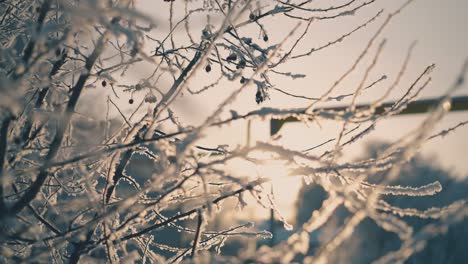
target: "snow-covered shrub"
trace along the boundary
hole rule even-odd
[[[396,234],[402,241],[402,247],[380,258],[379,262],[402,262],[423,247],[426,240],[446,231],[449,225],[461,221],[468,213],[467,201],[459,200],[446,207],[424,211],[408,208],[403,209],[384,202],[382,195],[423,196],[435,194],[443,188],[439,182],[433,182],[423,186],[392,186],[402,167],[434,133],[432,129],[450,108],[450,97],[464,82],[466,65],[426,120],[416,129],[374,157],[364,161],[344,163],[338,160],[342,149],[371,133],[378,122],[405,109],[429,83],[433,65],[429,65],[408,84],[401,80],[406,71],[412,48],[397,74],[384,73],[377,80],[370,80],[370,73],[378,62],[386,43],[381,36],[386,27],[411,1],[392,11],[378,11],[345,33],[305,52],[296,51],[316,23],[331,23],[344,17],[357,16],[376,1],[352,0],[337,6],[313,8],[310,1],[247,1],[241,0],[157,1],[157,11],[167,21],[156,21],[137,8],[138,0],[10,0],[0,2],[0,212],[0,257],[3,262],[89,262],[156,263],[188,261],[286,263],[309,251],[309,235],[328,221],[338,207],[343,206],[352,213],[336,233],[317,253],[303,258],[306,262],[324,263],[364,219],[370,219],[382,229]],[[322,186],[329,198],[285,241],[234,257],[223,255],[223,246],[233,238],[267,239],[272,235],[266,230],[258,230],[249,223],[242,223],[223,230],[214,227],[212,220],[225,211],[239,210],[250,201],[277,211],[274,199],[265,185],[270,179],[253,175],[233,176],[224,164],[240,159],[255,165],[262,165],[264,155],[283,162],[290,168],[291,174]],[[210,129],[226,128],[240,122],[290,117],[309,123],[327,120],[341,124],[342,128],[327,151],[320,155],[297,151],[280,145],[272,138],[254,144],[207,146],[205,136]],[[353,64],[322,93],[313,98],[290,92],[274,84],[279,78],[288,82],[306,77],[302,72],[282,72],[282,67],[341,43],[353,34],[369,29],[370,25],[378,25],[371,38],[365,41]],[[181,121],[180,100],[187,97],[212,105],[208,114],[196,108],[189,111],[200,121],[187,124]],[[268,100],[275,101],[271,94],[273,90],[308,103],[303,107],[287,104],[283,108],[262,106]],[[367,108],[357,107],[358,98],[365,90],[381,85],[386,91]],[[407,214],[436,220],[416,233],[402,218]],[[341,84],[361,67],[365,70],[352,93],[340,92]],[[376,110],[397,86],[405,91],[396,103],[380,112]],[[350,99],[349,108],[344,111],[320,110],[319,104]],[[234,104],[245,92],[257,108],[247,112]],[[274,24],[278,16],[295,25],[287,33],[276,30]],[[390,171],[377,184],[367,178],[384,169]],[[207,96],[213,90],[222,92],[223,96]],[[285,229],[292,227],[281,216]]]

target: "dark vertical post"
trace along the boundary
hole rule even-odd
[[[270,240],[270,246],[273,247],[275,243],[275,224],[275,219],[274,210],[272,207],[270,210],[270,230],[269,230],[272,235],[271,239]],[[273,185],[271,185],[271,194],[273,197]]]

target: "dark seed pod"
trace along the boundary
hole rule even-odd
[[[240,80],[240,83],[243,84],[246,82],[246,79],[242,76]]]
[[[131,98],[129,101],[129,104],[133,104],[134,102],[133,98],[132,100]]]
[[[58,47],[55,51],[55,54],[57,57],[61,55],[61,51]]]
[[[155,103],[157,100],[156,96],[150,93],[151,94],[147,94],[144,100],[145,102],[150,103]]]
[[[209,73],[211,70],[211,66],[210,64],[206,65],[205,70],[205,71]]]
[[[249,14],[249,19],[251,20],[255,20],[256,16],[252,13]]]
[[[246,64],[245,60],[241,60],[236,66],[236,69],[244,69],[246,65]]]
[[[101,84],[102,84],[103,87],[106,87],[107,84],[106,80],[103,80]]]
[[[228,61],[233,61],[237,60],[237,55],[235,53],[231,53],[226,59]]]
[[[263,39],[266,43],[269,39],[268,35],[265,34],[263,38]]]
[[[259,91],[257,91],[256,96],[256,103],[259,104],[264,101],[264,99],[261,92]]]

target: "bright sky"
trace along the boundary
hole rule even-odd
[[[421,94],[420,98],[442,95],[454,80],[464,60],[468,55],[468,35],[466,35],[468,0],[417,0],[391,22],[382,35],[388,40],[378,65],[368,80],[375,80],[385,73],[389,78],[388,84],[397,73],[403,61],[408,48],[413,41],[418,41],[408,70],[398,90],[391,94],[391,99],[398,97],[409,87],[409,83],[427,66],[432,63],[436,64],[431,85]],[[375,23],[332,48],[324,50],[304,59],[293,60],[280,70],[306,74],[306,78],[292,81],[284,78],[272,78],[279,88],[291,93],[316,97],[331,86],[336,79],[351,65],[385,17],[387,13]],[[383,7],[387,11],[393,11],[405,1],[399,0],[391,1],[377,0],[371,7],[359,12],[354,16],[348,16],[336,21],[313,23],[306,38],[297,49],[302,51],[325,44],[351,30],[371,17]],[[452,171],[459,177],[468,175],[468,141],[468,126],[460,129],[442,139],[433,140],[423,147],[422,154],[433,159],[443,167]],[[221,82],[221,84],[198,96],[184,96],[176,102],[175,112],[179,114],[180,121],[185,124],[198,124],[213,111],[219,101],[241,86],[237,83]],[[314,124],[307,128],[304,124],[288,124],[282,129],[283,139],[280,141],[290,148],[301,150],[337,136],[337,126],[326,122],[321,128]],[[347,149],[345,158],[351,159],[362,155],[364,143],[374,140],[393,141],[423,121],[424,115],[413,116],[396,117],[383,121],[370,136]],[[242,113],[263,107],[303,107],[309,103],[301,99],[294,99],[272,90],[270,100],[259,106],[254,102],[256,87],[244,91],[230,108]],[[234,145],[245,143],[246,125],[243,121],[221,130],[211,129],[204,140],[205,144],[212,146],[223,144]],[[157,20],[158,27],[154,34],[167,34],[168,22],[168,2],[149,0],[142,0],[138,2],[138,9]],[[277,175],[274,183],[282,188],[276,188],[280,207],[288,216],[293,214],[292,203],[295,199],[295,191],[299,186],[300,179],[293,180]],[[271,23],[265,25],[271,41],[282,39],[296,25],[287,21],[278,15]],[[252,140],[267,140],[269,136],[269,121],[256,121],[252,125]],[[468,119],[468,112],[450,113],[439,125],[438,129],[450,127]],[[354,91],[366,66],[362,64],[360,69],[345,82],[338,91],[344,93]],[[137,80],[148,75],[155,67],[148,65],[143,65],[128,73],[124,81]],[[210,76],[202,70],[196,76],[197,80],[190,88],[197,89],[197,85],[205,85],[218,77],[212,72]],[[382,94],[383,90],[377,88],[365,92],[360,101],[366,102]],[[202,29],[207,16],[199,16],[190,20],[191,30]],[[327,3],[336,4],[341,1],[320,0],[313,3],[317,6],[328,6]],[[254,38],[258,37],[258,31],[246,28],[244,32],[250,35]],[[468,95],[468,85],[457,93]],[[128,98],[124,97],[121,101],[122,106],[127,104]],[[239,165],[239,171],[250,170]],[[169,84],[162,81],[161,86]],[[129,107],[125,113],[131,112]]]

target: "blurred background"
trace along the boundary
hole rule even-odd
[[[370,75],[368,80],[375,80],[386,74],[388,78],[387,85],[396,76],[412,43],[417,41],[406,72],[398,87],[388,96],[387,101],[395,100],[407,90],[411,83],[428,65],[435,63],[431,84],[420,94],[419,99],[431,98],[443,95],[454,81],[468,55],[468,37],[466,33],[468,0],[417,0],[391,21],[382,36],[388,40],[377,65]],[[382,8],[386,12],[374,23],[357,32],[342,42],[309,56],[288,61],[280,70],[306,75],[306,77],[292,80],[276,76],[270,76],[278,88],[291,93],[311,97],[318,97],[332,85],[338,77],[350,67],[389,12],[396,10],[404,1],[378,1],[355,14],[334,20],[313,22],[308,35],[294,52],[298,54],[323,45],[341,36],[366,21]],[[406,165],[399,180],[391,183],[412,186],[422,185],[438,180],[445,190],[435,196],[411,198],[405,197],[388,197],[389,201],[399,206],[423,209],[433,206],[444,206],[460,198],[467,198],[468,178],[468,126],[464,126],[444,137],[439,137],[426,143],[415,158]],[[280,210],[295,228],[303,223],[326,197],[326,193],[317,184],[305,185],[302,178],[289,176],[286,169],[275,163],[259,168],[245,162],[235,161],[227,165],[235,175],[256,177],[260,175],[271,177],[276,201]],[[344,149],[340,161],[352,161],[375,156],[378,150],[400,138],[420,124],[427,115],[421,114],[391,117],[380,122],[371,134]],[[338,251],[334,257],[337,263],[343,263],[350,259],[355,263],[366,263],[387,251],[398,248],[399,239],[395,235],[381,230],[371,221],[363,221],[356,232],[358,239],[341,245],[348,250]],[[197,96],[186,92],[177,99],[173,108],[180,122],[186,125],[199,125],[218,105],[220,101],[241,86],[238,82],[223,81]],[[468,258],[468,252],[462,248],[468,238],[468,221],[452,226],[445,236],[430,240],[426,250],[411,258],[411,263],[461,263]],[[338,136],[341,123],[328,121],[318,123],[288,123],[282,128],[275,143],[296,150],[304,150]],[[247,143],[248,133],[250,144],[270,140],[270,120],[253,120],[249,129],[246,122],[241,121],[228,126],[208,129],[201,144],[213,147],[227,144],[230,149]],[[274,90],[270,90],[270,99],[259,105],[255,101],[256,87],[252,86],[244,90],[223,116],[230,116],[229,109],[241,114],[263,107],[296,108],[307,106],[310,102],[303,99],[290,97]],[[243,221],[255,221],[259,229],[272,229],[269,210],[251,204],[235,215],[222,214],[214,224],[225,228]],[[136,8],[152,18],[157,22],[157,29],[149,34],[164,35],[169,31],[168,16],[168,4],[161,1],[140,0]],[[283,39],[296,25],[283,17],[277,16],[265,23],[265,32],[273,32],[269,36],[272,42]],[[318,244],[331,238],[348,213],[342,207],[330,222],[318,233],[314,233],[311,242]],[[254,251],[262,243],[267,244],[272,242],[261,238],[256,242],[234,239],[222,249],[225,254],[235,255]],[[372,58],[372,54],[337,90],[334,96],[354,92],[365,70],[366,65]],[[117,78],[124,83],[135,83],[151,74],[155,65],[140,64],[125,75]],[[434,133],[468,120],[468,112],[454,112],[448,114],[437,126]],[[217,77],[215,68],[210,74],[200,70],[189,88],[195,90],[214,82]],[[189,23],[194,36],[199,38],[208,18],[205,14],[191,16]],[[365,91],[359,98],[359,102],[366,103],[382,95],[385,87],[377,87]],[[117,101],[128,116],[135,107],[128,104],[129,95],[124,94]],[[275,223],[276,236],[274,243],[287,238],[289,234],[279,223]],[[82,111],[103,112],[104,104],[82,105]],[[244,34],[260,39],[261,35],[256,28],[242,28]],[[318,106],[345,105],[351,101],[347,98],[339,102],[322,103]],[[341,1],[314,1],[314,6],[324,7]],[[166,90],[172,80],[163,78],[158,84],[161,90]],[[181,26],[181,31],[174,34],[175,42],[184,41],[185,35]],[[95,89],[86,95],[94,98],[107,92]],[[321,154],[332,146],[325,145],[309,153]],[[424,223],[419,219],[411,219],[411,223],[416,230]],[[466,85],[454,95],[468,95],[468,89]],[[182,1],[175,1],[173,9],[184,9]],[[210,20],[214,25],[223,16],[211,16]],[[176,12],[173,20],[178,21],[184,12]],[[133,94],[134,99],[141,98],[145,95]],[[118,113],[113,113],[115,118],[119,118]],[[147,43],[149,48],[155,43]],[[170,235],[172,240],[176,233]]]

